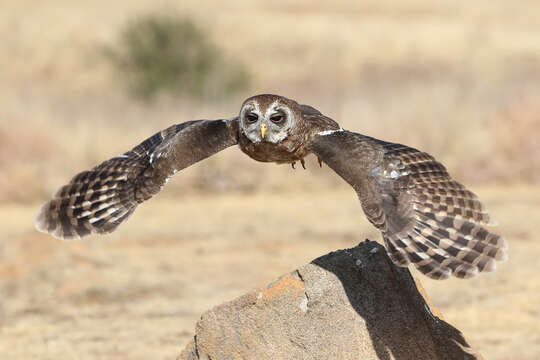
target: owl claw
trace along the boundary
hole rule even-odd
[[[306,170],[305,162],[306,161],[302,158],[303,159],[300,159],[301,164],[304,170],[305,168]]]
[[[295,166],[296,162],[293,162],[291,163],[292,169],[295,169]]]
[[[318,163],[321,168],[322,168],[322,161],[320,157],[317,157]]]

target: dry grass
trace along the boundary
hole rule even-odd
[[[0,207],[4,237],[0,243],[0,290],[3,300],[0,309],[0,349],[6,359],[124,359],[173,358],[191,337],[195,323],[202,312],[221,302],[232,299],[332,250],[353,246],[367,237],[378,240],[379,234],[365,220],[352,190],[341,185],[332,191],[302,191],[286,194],[269,191],[243,195],[198,195],[173,199],[168,191],[138,209],[133,217],[115,233],[105,237],[91,237],[84,241],[60,242],[32,230],[31,221],[38,204]],[[536,274],[540,244],[535,236],[540,215],[540,192],[532,187],[475,188],[502,225],[497,230],[506,236],[510,245],[510,260],[499,267],[498,271],[467,281],[456,279],[439,282],[418,275],[435,305],[439,307],[446,320],[463,331],[468,340],[488,359],[536,359],[540,353],[540,280]],[[296,170],[295,176],[310,178],[314,175]]]
[[[193,16],[227,52],[241,54],[255,75],[252,93],[275,92],[312,104],[350,129],[428,150],[445,163],[456,178],[477,188],[502,225],[501,230],[509,239],[511,260],[497,273],[469,282],[423,283],[450,322],[458,325],[488,359],[536,359],[540,353],[539,286],[535,256],[540,250],[535,232],[540,216],[540,196],[534,185],[540,181],[540,32],[539,1],[477,1],[474,5],[461,1],[333,1],[314,8],[311,1],[163,1],[158,9],[153,1],[53,1],[5,0],[0,13],[0,173],[1,262],[0,349],[11,358],[170,358],[190,336],[196,317],[207,308],[238,295],[335,248],[352,246],[363,236],[377,237],[376,232],[365,224],[352,191],[327,169],[319,170],[311,159],[308,172],[292,172],[288,167],[254,163],[233,148],[191,168],[170,183],[161,198],[141,208],[130,222],[114,235],[65,245],[33,231],[31,221],[38,205],[73,174],[128,149],[157,130],[189,119],[229,117],[237,112],[245,94],[227,104],[190,103],[182,99],[166,99],[148,106],[135,103],[123,95],[122,87],[100,53],[104,45],[111,44],[128,18],[151,11],[175,11]],[[292,205],[283,210],[284,198]]]

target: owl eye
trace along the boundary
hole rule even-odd
[[[246,119],[248,123],[253,123],[257,121],[258,119],[258,115],[254,113],[249,113],[246,115]]]
[[[270,118],[271,121],[277,124],[281,123],[283,121],[284,117],[282,114],[274,114],[276,115],[272,115]]]

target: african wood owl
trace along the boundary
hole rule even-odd
[[[412,263],[421,272],[434,279],[445,279],[452,275],[462,278],[471,278],[481,271],[493,271],[497,261],[505,261],[507,245],[502,237],[487,230],[485,226],[490,224],[490,217],[476,195],[451,178],[445,167],[428,154],[407,146],[383,141],[343,129],[333,120],[312,107],[278,95],[262,94],[245,100],[237,117],[223,120],[197,120],[174,125],[155,134],[131,150],[104,162],[90,170],[79,173],[66,185],[60,188],[40,209],[35,221],[37,229],[59,238],[78,238],[93,233],[106,233],[114,230],[131,215],[138,205],[159,192],[173,174],[232,145],[238,145],[243,152],[257,161],[293,164],[299,160],[304,165],[304,158],[309,154],[314,154],[354,188],[357,194],[364,212],[370,222],[381,231],[386,248],[392,260],[401,267]]]

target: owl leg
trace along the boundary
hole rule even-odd
[[[295,169],[295,166],[296,162],[293,162],[291,163],[292,169]]]
[[[300,162],[304,170],[305,168],[306,170],[305,162],[306,161],[302,158],[301,160],[300,158]]]
[[[322,162],[321,158],[317,156],[318,163],[321,168],[322,168]]]

